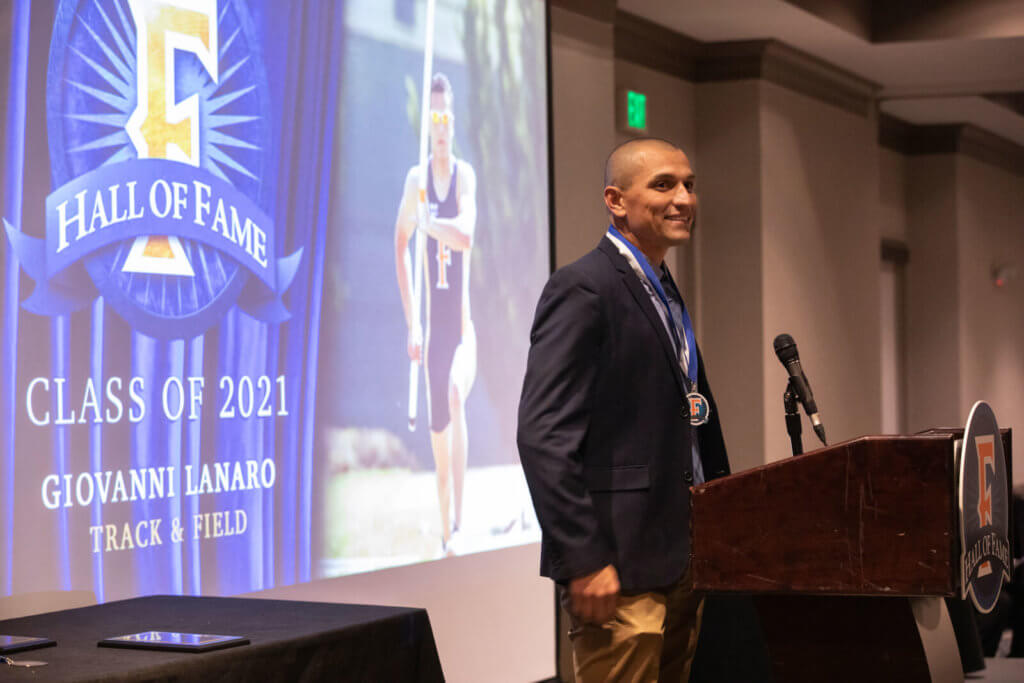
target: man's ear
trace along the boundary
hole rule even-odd
[[[612,215],[620,218],[625,216],[626,211],[623,202],[623,195],[620,189],[614,186],[610,185],[604,189],[604,199],[607,209]]]

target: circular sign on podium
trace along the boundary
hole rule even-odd
[[[969,595],[977,610],[988,614],[996,606],[1004,579],[1009,583],[1011,562],[1008,535],[1009,507],[1009,493],[1005,458],[1001,437],[994,413],[987,402],[978,401],[972,408],[966,425],[959,455],[959,488],[958,493],[961,545],[960,571],[961,579],[961,597],[965,600]]]

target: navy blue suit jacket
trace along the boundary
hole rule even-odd
[[[692,482],[691,432],[685,398],[686,385],[666,330],[640,280],[612,242],[604,237],[594,251],[552,274],[540,297],[531,333],[531,346],[519,409],[518,442],[520,455],[542,531],[541,573],[561,583],[611,564],[617,568],[622,591],[643,591],[668,587],[682,576],[689,562],[689,487]],[[728,474],[729,469],[717,412],[698,350],[699,389],[712,405],[709,423],[697,428],[704,475],[708,480]]]

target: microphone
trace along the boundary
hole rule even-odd
[[[780,334],[774,339],[773,346],[777,356],[786,369],[800,401],[812,424],[813,429],[823,444],[827,446],[824,427],[818,414],[818,410],[808,381],[802,369],[796,344],[792,337],[787,334]]]

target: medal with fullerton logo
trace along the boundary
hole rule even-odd
[[[710,405],[706,398],[700,393],[695,391],[687,394],[686,397],[690,423],[693,426],[699,426],[707,423],[710,415]]]

